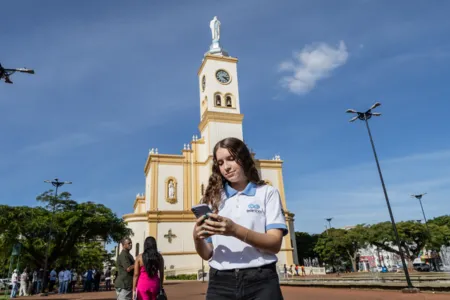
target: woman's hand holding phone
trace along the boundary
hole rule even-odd
[[[209,206],[205,204],[200,204],[195,206],[191,209],[197,218],[196,223],[194,230],[194,238],[198,240],[199,239],[205,239],[217,233],[213,227],[209,226],[213,224],[208,224],[204,221],[214,221],[217,216],[213,214]]]
[[[194,228],[194,239],[198,240],[202,240],[208,238],[210,235],[206,233],[202,226],[203,226],[204,222],[207,218],[207,216],[205,215],[203,215],[196,220],[196,224]]]

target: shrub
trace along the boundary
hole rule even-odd
[[[197,279],[197,275],[195,274],[181,274],[174,276],[172,275],[166,276],[166,279],[169,280],[195,280]]]

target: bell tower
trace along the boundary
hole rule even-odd
[[[217,142],[226,137],[235,137],[243,140],[243,135],[242,124],[243,116],[240,112],[240,102],[238,85],[237,66],[238,59],[228,55],[227,51],[223,49],[220,43],[220,22],[215,16],[210,25],[212,36],[212,43],[209,51],[205,53],[203,60],[198,72],[199,87],[200,93],[200,121],[199,128],[201,135],[208,143],[209,153],[212,153],[212,149]]]

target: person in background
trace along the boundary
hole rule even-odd
[[[135,262],[133,256],[129,253],[132,248],[132,241],[129,237],[122,239],[121,243],[123,248],[119,256],[117,261],[118,271],[118,276],[115,282],[116,292],[117,296],[117,300],[131,300],[132,294],[133,277],[134,267]]]
[[[85,280],[84,291],[87,292],[91,292],[92,290],[93,272],[92,268],[89,268],[85,274]]]
[[[10,298],[16,298],[18,286],[18,271],[16,268],[13,272],[11,279],[12,288]]]
[[[96,271],[94,277],[94,291],[99,291],[101,276],[101,271],[97,270]]]
[[[70,268],[68,267],[66,267],[64,271],[64,277],[63,275],[64,280],[63,287],[63,293],[66,294],[68,290],[68,287],[70,283],[72,278]]]
[[[70,286],[70,292],[74,293],[75,291],[76,284],[78,279],[78,275],[75,269],[72,269],[72,278]]]
[[[111,267],[108,267],[105,273],[105,282],[106,288],[105,286],[106,291],[111,291]]]
[[[49,293],[53,292],[54,287],[56,283],[57,276],[57,272],[56,272],[55,268],[53,268],[50,273],[49,282]]]
[[[136,257],[134,268],[133,287],[133,299],[142,300],[156,300],[159,293],[162,288],[162,285],[164,277],[164,260],[161,254],[158,252],[156,238],[149,236],[144,242],[144,252]]]
[[[41,289],[43,293],[43,289],[44,271],[41,267],[37,273],[37,288],[36,293],[41,293]]]
[[[28,295],[32,295],[33,293],[33,287],[34,289],[32,282],[32,273],[31,268],[29,273],[28,273],[27,290]]]
[[[31,293],[36,294],[40,292],[40,290],[38,288],[38,280],[37,282],[38,278],[38,269],[35,269],[32,275],[32,278],[33,292]]]
[[[61,268],[60,272],[58,274],[58,281],[59,285],[58,289],[58,293],[61,294],[63,293],[64,285],[64,268]]]
[[[20,276],[20,287],[19,296],[28,296],[27,289],[28,275],[27,268],[25,268]]]
[[[296,275],[299,276],[298,269],[299,267],[296,263],[295,267]]]

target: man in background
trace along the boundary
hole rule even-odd
[[[131,300],[132,296],[132,289],[134,270],[134,259],[130,253],[130,251],[132,248],[132,242],[129,237],[122,239],[121,243],[123,248],[119,256],[117,261],[118,269],[118,276],[115,282],[116,292],[117,296],[117,300]]]

